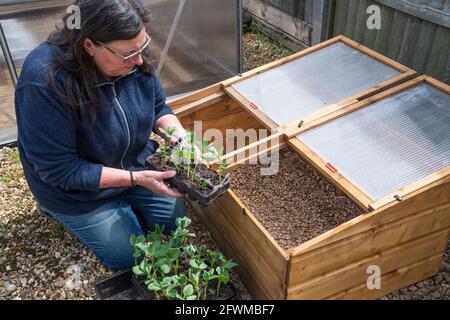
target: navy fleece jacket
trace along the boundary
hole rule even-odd
[[[45,42],[29,54],[24,64],[16,90],[15,103],[18,128],[18,146],[25,176],[32,193],[43,207],[62,214],[80,214],[93,210],[110,201],[120,198],[130,188],[117,188],[99,189],[101,173],[103,166],[136,171],[145,170],[145,159],[153,153],[157,147],[157,143],[149,139],[156,120],[165,115],[174,113],[166,104],[163,90],[157,78],[136,70],[111,82],[104,80],[98,84],[104,96],[94,127],[90,126],[89,119],[86,111],[81,113],[81,123],[77,126],[71,113],[69,105],[59,98],[49,86],[48,77],[51,62],[54,58],[54,49],[50,43]],[[55,78],[56,86],[62,77],[64,70],[60,70]]]

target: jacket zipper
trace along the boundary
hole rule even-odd
[[[123,161],[127,153],[131,143],[131,135],[128,120],[124,111],[117,97],[117,96],[114,83],[111,83],[112,92],[115,100],[118,106],[118,107],[122,114],[124,118],[127,130],[127,137],[128,139],[127,146],[123,155],[121,159],[121,165],[122,169],[125,169],[123,163]]]

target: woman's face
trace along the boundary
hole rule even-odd
[[[128,40],[120,40],[114,41],[104,44],[99,44],[95,45],[90,39],[85,39],[84,45],[85,49],[92,58],[99,69],[105,77],[116,77],[128,74],[136,65],[141,65],[143,61],[141,54],[134,55],[132,58],[125,61],[120,56],[126,57],[141,50],[149,41],[149,39],[144,28],[143,27],[139,34],[135,38]]]

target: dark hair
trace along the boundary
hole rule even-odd
[[[87,53],[82,44],[87,37],[95,43],[99,41],[105,43],[117,40],[127,40],[135,38],[149,20],[147,12],[139,0],[78,0],[72,3],[80,8],[81,18],[81,29],[72,29],[68,27],[67,19],[71,18],[71,14],[64,14],[63,19],[63,26],[49,36],[48,40],[53,46],[56,51],[56,56],[50,68],[49,77],[50,86],[60,98],[70,106],[77,124],[80,120],[81,112],[89,103],[88,113],[91,125],[94,124],[100,105],[101,92],[97,85],[101,74],[93,60]],[[144,63],[137,68],[148,74],[152,74],[152,67],[149,53],[144,51],[143,56]],[[60,69],[64,69],[63,77],[57,87],[54,80]]]

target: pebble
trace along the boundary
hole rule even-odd
[[[5,281],[4,286],[7,292],[11,292],[10,293],[16,290],[17,286],[16,288],[16,285],[8,282],[6,282]]]
[[[58,281],[57,281],[53,284],[57,287],[62,288],[66,285],[66,281],[64,280],[60,280]]]

